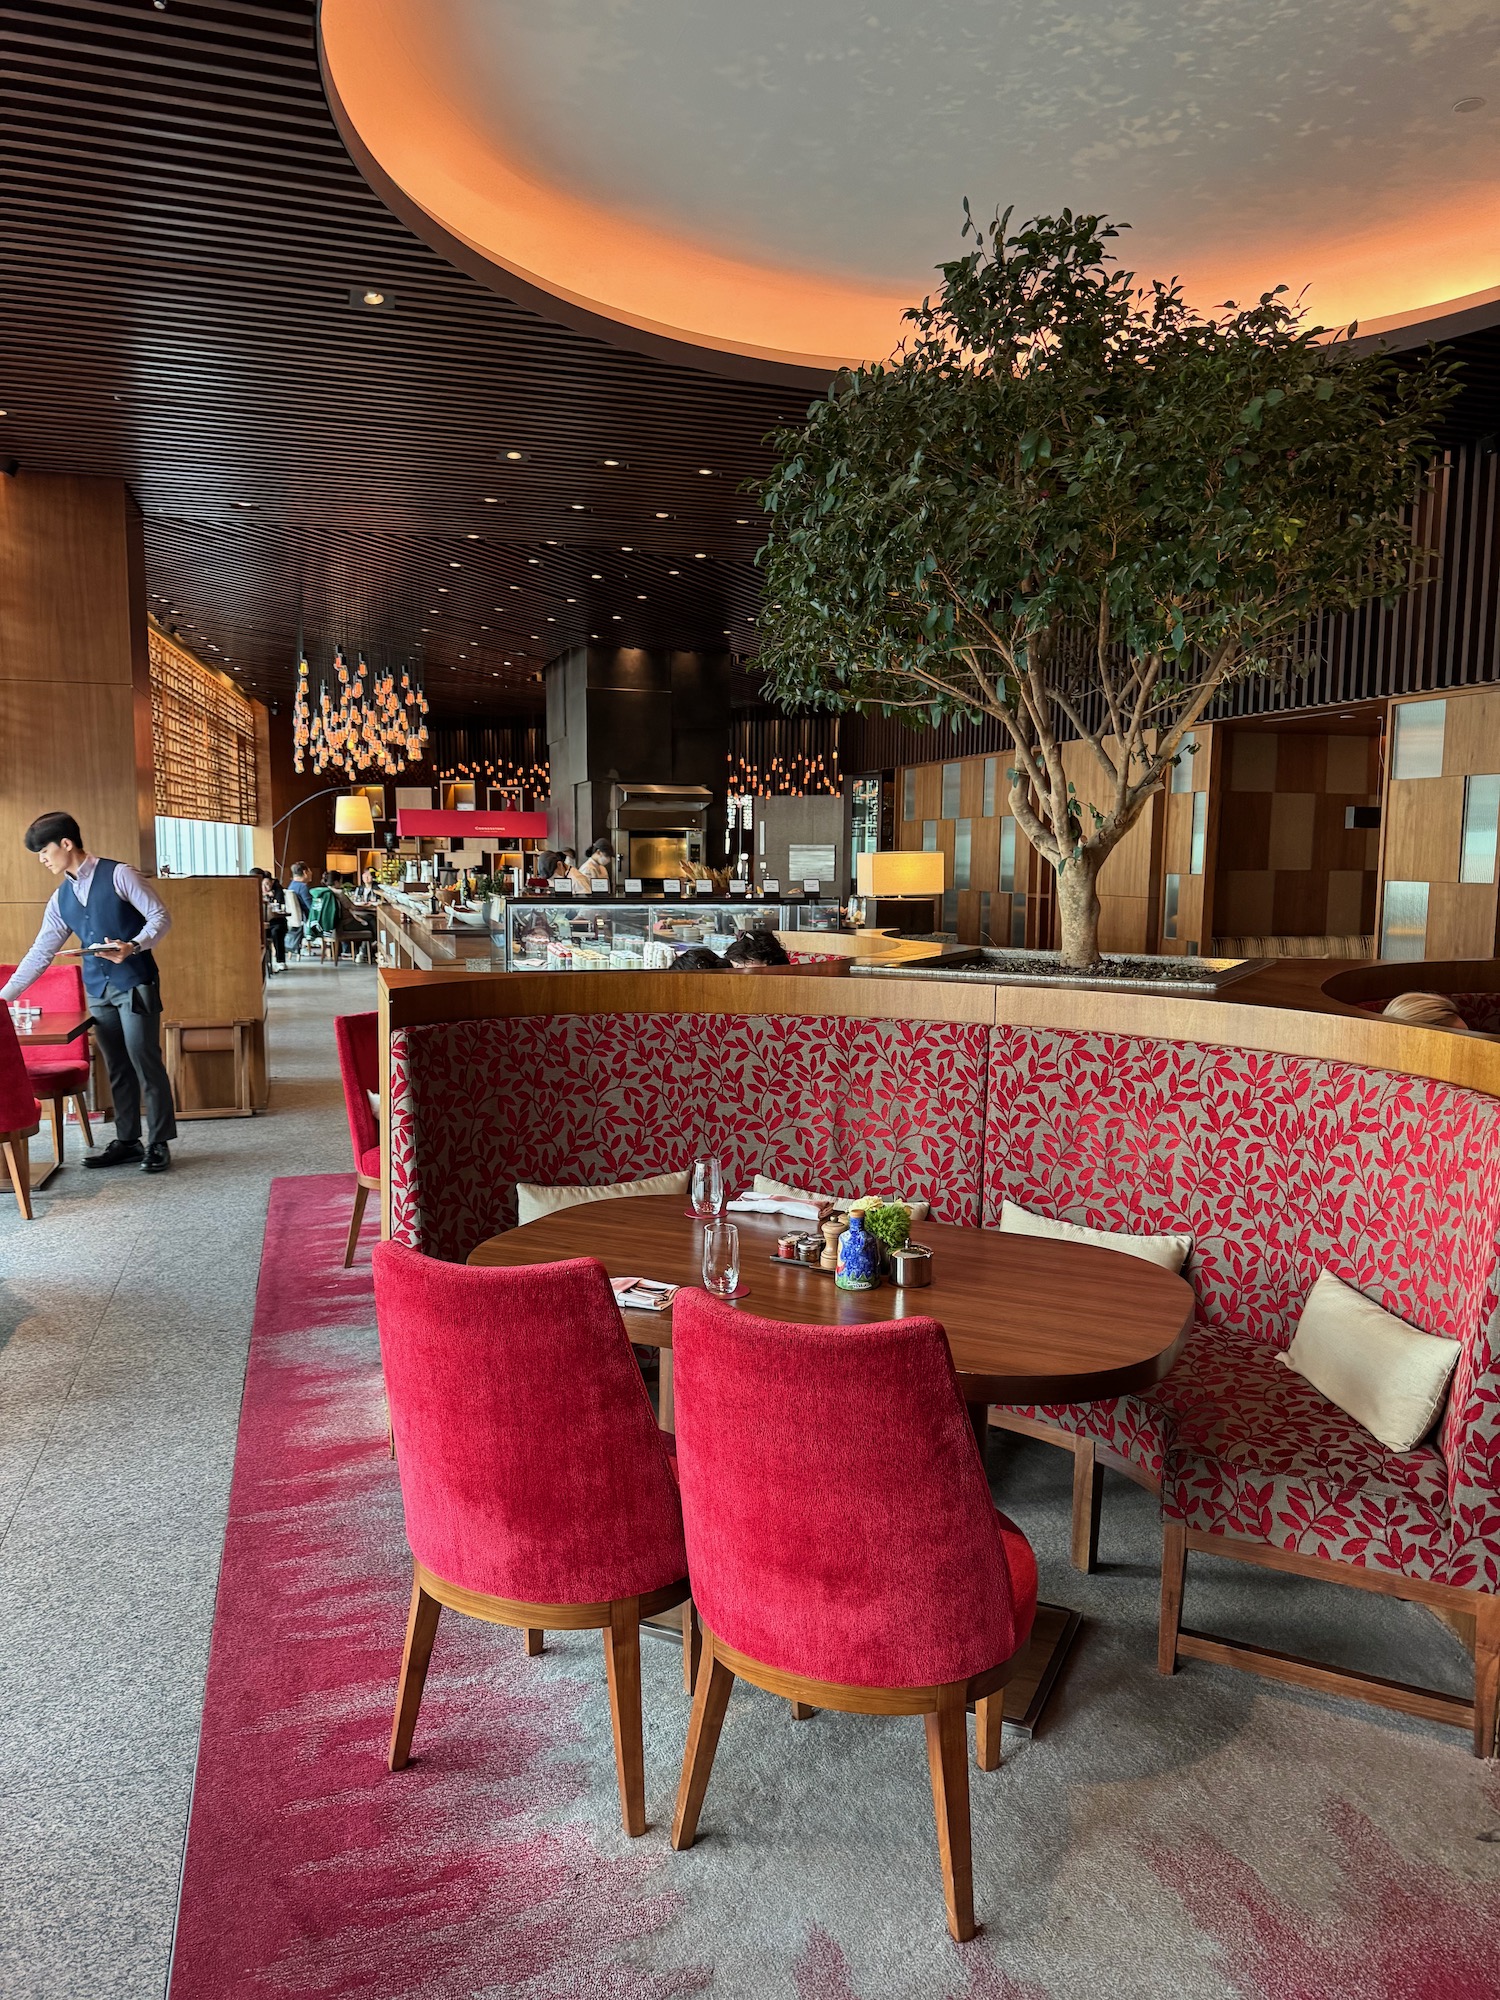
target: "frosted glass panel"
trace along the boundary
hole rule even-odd
[[[1460,882],[1489,884],[1494,881],[1497,850],[1497,826],[1500,822],[1500,775],[1475,775],[1466,779],[1462,831]]]
[[[961,819],[956,822],[953,884],[954,890],[968,890],[971,885],[970,878],[972,843],[972,820]]]
[[[1000,821],[999,889],[1003,892],[1013,892],[1015,888],[1017,827],[1013,817],[1003,816]]]
[[[1186,794],[1191,792],[1193,787],[1194,745],[1185,745],[1181,748],[1176,763],[1172,766],[1170,790],[1173,794]]]
[[[993,816],[996,810],[998,775],[998,759],[993,757],[985,760],[983,772],[983,790],[982,811],[985,817]]]
[[[1026,948],[1026,897],[1022,895],[1013,895],[1011,902],[1011,928],[1010,943],[1013,948]]]
[[[938,851],[938,840],[937,821],[923,821],[923,851],[932,852]]]
[[[1425,956],[1429,885],[1424,882],[1406,882],[1390,881],[1386,885],[1383,903],[1380,957],[1389,960],[1420,960]]]
[[[960,807],[961,766],[957,763],[945,763],[942,768],[941,818],[957,819]]]
[[[1206,793],[1200,792],[1193,795],[1192,812],[1191,850],[1189,872],[1195,876],[1203,874],[1205,864],[1208,797]]]
[[[1178,933],[1178,917],[1180,900],[1181,876],[1176,874],[1168,874],[1165,879],[1165,896],[1162,931],[1163,939],[1176,940]]]
[[[903,795],[902,816],[904,820],[909,821],[915,818],[916,773],[914,769],[908,767],[903,774]]]
[[[1402,780],[1442,776],[1446,707],[1446,702],[1439,700],[1399,704],[1395,710],[1392,776]]]

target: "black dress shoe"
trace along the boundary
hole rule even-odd
[[[169,1148],[166,1142],[158,1141],[152,1143],[146,1150],[143,1167],[143,1172],[155,1174],[167,1171],[171,1164]]]
[[[85,1167],[92,1168],[114,1167],[137,1162],[143,1159],[143,1149],[139,1141],[123,1141],[116,1138],[100,1151],[87,1155],[83,1163]]]

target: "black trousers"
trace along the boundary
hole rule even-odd
[[[288,929],[288,920],[284,912],[277,911],[267,916],[265,926],[267,939],[276,961],[284,966],[286,962],[286,944]]]
[[[159,1026],[161,1005],[157,983],[124,989],[107,986],[103,997],[91,996],[90,1005],[98,1043],[105,1060],[113,1101],[116,1139],[129,1143],[141,1139],[141,1100],[145,1098],[147,1144],[177,1137],[171,1086],[161,1053]]]

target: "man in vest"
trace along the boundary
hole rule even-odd
[[[85,1167],[98,1168],[141,1162],[147,1173],[161,1173],[170,1167],[169,1141],[177,1136],[171,1091],[159,1045],[159,973],[150,947],[170,929],[170,913],[133,866],[98,858],[86,851],[76,819],[55,811],[38,817],[25,832],[25,845],[59,883],[46,908],[36,941],[0,993],[0,1000],[14,1000],[43,972],[73,933],[84,946],[82,972],[98,1042],[105,1059],[114,1104],[115,1138],[102,1150],[85,1157]],[[141,1144],[141,1092],[146,1104],[146,1145]]]

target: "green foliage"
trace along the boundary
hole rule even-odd
[[[904,1247],[910,1238],[910,1211],[902,1202],[875,1202],[867,1205],[861,1210],[864,1225],[888,1254]]]
[[[912,332],[891,361],[842,372],[801,429],[777,435],[778,464],[761,491],[769,519],[760,659],[773,694],[786,705],[920,713],[923,721],[998,716],[1017,749],[1011,809],[1060,872],[1075,858],[1095,869],[1131,824],[1218,687],[1234,677],[1296,666],[1301,628],[1309,616],[1400,593],[1422,569],[1409,518],[1440,413],[1455,391],[1450,364],[1432,357],[1407,366],[1309,327],[1283,288],[1206,316],[1186,305],[1177,282],[1140,284],[1112,259],[1113,225],[1067,212],[1010,230],[1008,211],[985,232],[967,218],[977,247],[942,268],[942,291],[906,314]],[[1086,736],[1103,779],[1104,809],[1086,832],[1056,751],[1067,735]]]

